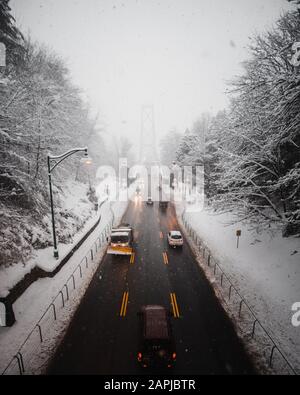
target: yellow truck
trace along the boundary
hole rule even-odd
[[[133,251],[133,231],[132,227],[128,224],[124,224],[126,225],[121,225],[117,228],[113,228],[111,233],[109,245],[107,251],[108,254],[119,255],[131,255]]]

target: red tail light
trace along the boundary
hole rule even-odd
[[[137,357],[138,361],[140,361],[142,360],[142,353],[139,352],[138,355],[138,359]]]
[[[177,359],[176,358],[176,355],[175,351],[172,355],[173,360]]]

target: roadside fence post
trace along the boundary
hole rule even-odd
[[[65,307],[65,304],[63,292],[62,292],[60,289],[59,294],[61,294],[62,300],[62,307]]]
[[[229,290],[229,294],[228,298],[230,301],[231,295],[232,285],[230,285]]]
[[[243,299],[242,299],[239,306],[239,319],[241,315],[242,305],[244,301]]]
[[[269,367],[272,367],[272,362],[274,351],[274,350],[278,347],[274,344],[271,351],[269,363]]]
[[[67,300],[66,298],[67,302],[69,299],[69,292],[67,284],[64,284],[63,288],[64,286],[66,289]]]
[[[253,339],[255,332],[256,324],[258,321],[258,319],[255,319],[253,324],[251,338]]]
[[[21,365],[21,367],[24,374],[25,371],[23,357],[20,351],[18,351],[16,355],[19,356]]]
[[[13,358],[17,360],[19,371],[20,375],[24,375],[23,374],[24,371],[23,371],[21,362],[18,355],[19,353],[15,355],[14,356]]]
[[[40,341],[43,342],[42,332],[40,324],[36,324],[36,328],[37,327],[39,331]]]
[[[51,303],[52,309],[53,307],[54,320],[58,319],[57,318],[56,313],[56,309],[54,303]]]

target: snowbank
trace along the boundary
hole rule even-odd
[[[87,195],[88,187],[84,184],[68,180],[60,198],[60,204],[56,218],[58,235],[66,241],[66,243],[59,243],[59,252],[61,258],[66,255],[75,243],[91,228],[98,218],[99,214],[94,210],[94,206],[88,199]],[[31,258],[23,262],[17,262],[9,267],[0,266],[0,297],[6,297],[11,289],[29,273],[36,265],[45,270],[53,271],[60,261],[53,258],[53,246],[44,248],[32,249]],[[32,243],[41,244],[47,244],[52,243],[52,227],[50,218],[46,217],[43,220],[46,225],[47,230],[43,229],[35,225],[31,226],[32,238]]]

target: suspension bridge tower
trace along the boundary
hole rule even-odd
[[[141,125],[140,142],[139,163],[148,167],[154,166],[159,164],[157,152],[156,141],[155,129],[154,118],[154,112],[153,105],[143,105],[141,112]]]

